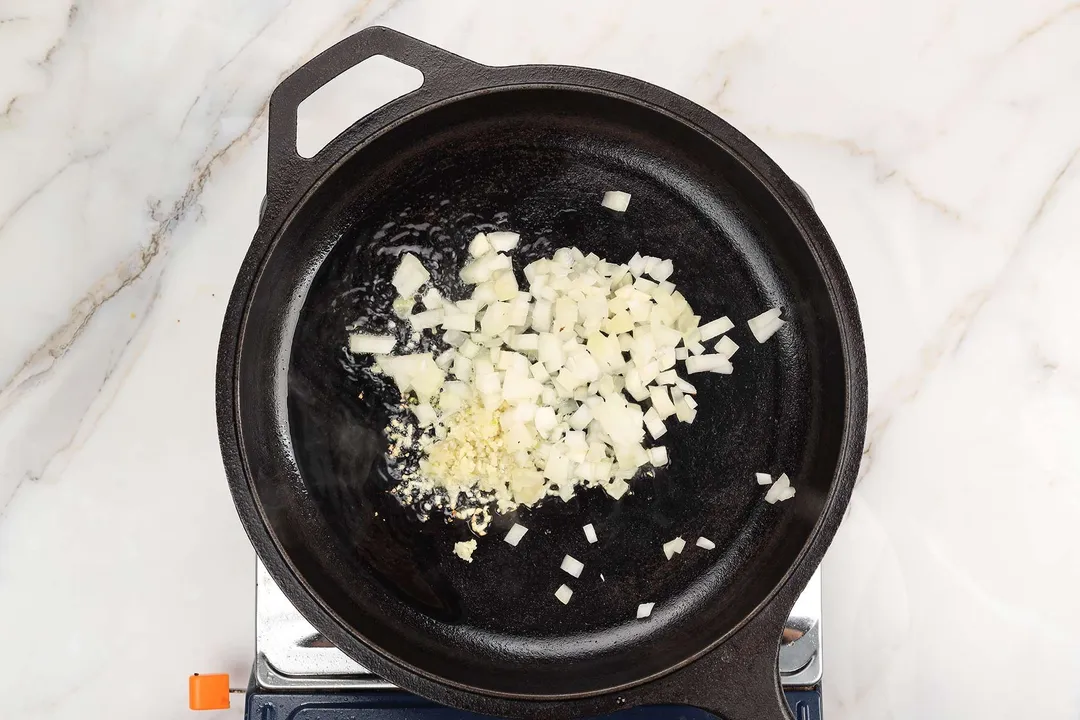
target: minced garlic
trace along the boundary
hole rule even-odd
[[[491,408],[478,401],[471,401],[442,423],[447,430],[445,437],[432,443],[426,448],[427,457],[419,462],[421,473],[436,487],[445,489],[451,497],[463,492],[476,491],[492,495],[501,511],[507,512],[519,505],[533,505],[546,493],[543,476],[529,458],[511,450],[507,437],[502,408]]]
[[[467,562],[472,562],[472,556],[477,546],[477,542],[474,538],[470,540],[459,542],[454,545],[454,551],[456,555]]]

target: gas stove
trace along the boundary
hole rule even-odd
[[[272,720],[305,715],[304,708],[313,710],[321,718],[370,718],[374,720],[447,720],[480,717],[441,707],[399,690],[338,650],[294,608],[259,561],[256,584],[256,656],[246,701],[246,720]],[[786,626],[779,656],[781,680],[796,720],[821,720],[821,570],[815,573],[793,609]],[[661,717],[656,707],[639,711],[625,711],[616,717]],[[677,715],[688,720],[713,716],[682,708]]]

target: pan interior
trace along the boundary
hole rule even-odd
[[[807,541],[832,484],[845,413],[843,364],[836,315],[820,270],[803,234],[761,182],[720,144],[688,125],[631,101],[574,88],[518,87],[457,100],[409,119],[360,149],[327,176],[280,232],[256,285],[245,326],[238,374],[242,441],[253,488],[268,527],[300,581],[284,588],[295,599],[312,592],[346,630],[323,627],[337,644],[363,661],[375,651],[432,677],[484,692],[550,697],[602,692],[672,669],[732,630],[770,595]],[[515,267],[568,244],[622,263],[636,251],[675,260],[674,281],[705,321],[727,314],[736,324],[735,374],[697,376],[699,415],[692,426],[668,421],[669,466],[632,484],[632,493],[616,502],[596,489],[497,519],[469,565],[453,555],[453,544],[471,536],[463,525],[419,520],[385,491],[393,482],[385,463],[387,406],[397,402],[394,388],[365,371],[371,361],[346,353],[346,326],[357,321],[371,332],[385,331],[391,317],[389,281],[402,250],[417,253],[451,292],[465,293],[453,280],[473,233],[497,228],[521,232]],[[772,306],[781,306],[790,324],[765,345],[756,344],[744,321]],[[753,473],[790,474],[799,493],[789,503],[767,506]],[[628,212],[614,213],[599,206],[602,193],[612,188],[632,193]],[[583,575],[575,580],[558,568],[565,553],[585,562]],[[517,548],[500,539],[514,521],[531,529]],[[660,545],[679,535],[687,541],[686,551],[667,561]],[[657,604],[649,620],[635,620],[636,606],[647,601]],[[563,582],[575,591],[565,607],[553,595]],[[590,546],[581,530],[593,522],[601,541]],[[700,535],[717,543],[713,552],[693,546]]]

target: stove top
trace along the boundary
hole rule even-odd
[[[256,656],[253,678],[254,691],[317,692],[323,691],[356,691],[370,693],[397,689],[393,685],[375,675],[336,648],[297,611],[277,586],[260,561],[257,570],[256,595],[257,621]],[[821,587],[819,570],[814,575],[793,609],[786,626],[779,657],[781,678],[786,690],[804,689],[816,692],[822,677],[821,629]],[[797,718],[821,717],[799,712]]]

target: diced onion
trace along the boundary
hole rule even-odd
[[[651,408],[645,413],[643,418],[646,428],[653,439],[658,439],[665,434],[667,430],[663,421],[657,413],[655,408]]]
[[[666,259],[657,263],[646,271],[654,280],[660,282],[666,281],[674,272],[673,264],[670,259]]]
[[[675,387],[681,391],[687,394],[696,394],[696,388],[692,384],[687,381],[683,380],[682,378],[678,378],[675,383]]]
[[[662,385],[674,385],[679,377],[674,370],[665,370],[656,377],[655,382]]]
[[[515,522],[504,538],[504,541],[513,546],[517,546],[518,544],[528,531],[529,529]]]
[[[771,475],[764,473],[755,473],[755,477],[757,484],[762,485],[769,485],[773,483]]]
[[[695,544],[699,547],[704,549],[709,550],[715,549],[715,543],[708,539],[702,536],[698,538]]]
[[[725,333],[734,328],[734,325],[728,317],[723,316],[700,327],[700,339],[704,341]]]
[[[677,537],[674,539],[663,544],[663,550],[666,558],[670,560],[674,554],[681,553],[685,546],[685,541],[681,537]]]
[[[491,245],[488,241],[487,235],[484,233],[478,233],[469,244],[468,249],[469,254],[474,257],[479,257],[485,254],[491,249]]]
[[[493,249],[499,252],[508,252],[514,249],[518,244],[520,237],[518,233],[510,232],[500,231],[487,234],[487,239]]]
[[[468,497],[466,517],[474,517],[474,503],[495,503],[502,514],[552,495],[570,501],[578,487],[597,487],[619,500],[644,466],[663,467],[672,460],[665,446],[645,447],[668,432],[665,419],[674,415],[680,422],[694,422],[698,410],[694,386],[679,376],[685,365],[685,373],[732,373],[730,358],[739,346],[723,334],[733,327],[725,316],[704,324],[672,280],[673,261],[636,252],[627,264],[613,263],[570,246],[516,269],[510,254],[522,242],[517,232],[478,233],[469,244],[470,259],[458,270],[461,281],[470,287],[466,298],[452,301],[432,286],[422,294],[423,311],[411,314],[416,298],[432,277],[413,254],[403,254],[394,276],[394,310],[408,317],[413,331],[409,347],[415,347],[427,329],[437,341],[439,332],[446,346],[431,352],[394,356],[395,337],[354,334],[349,339],[350,350],[375,354],[374,371],[390,377],[403,395],[401,407],[410,409],[416,425],[394,431],[423,449],[418,471],[403,482],[413,497],[443,489],[450,498]],[[781,321],[778,310],[750,322],[758,340]],[[629,194],[612,190],[604,195],[604,206],[622,212],[628,207]],[[526,530],[515,523],[504,539],[514,546]],[[563,567],[577,578],[582,564],[567,555]],[[683,550],[683,539],[664,544],[667,557]],[[719,336],[714,353],[707,354],[703,342]],[[774,492],[773,502],[784,499],[792,489]],[[591,542],[595,542],[595,527],[582,528]]]
[[[438,414],[429,403],[420,403],[412,407],[412,411],[421,426],[427,426],[432,425],[438,420]]]
[[[752,331],[756,340],[759,344],[765,342],[773,336],[786,322],[780,319],[776,319]]]
[[[785,472],[770,486],[765,496],[765,501],[771,504],[789,499],[795,495],[795,490],[791,485],[790,480]]]
[[[411,296],[417,292],[421,286],[429,280],[430,274],[412,253],[404,254],[394,275],[392,281],[400,296],[407,297]]]
[[[435,288],[431,286],[423,295],[421,299],[426,309],[433,310],[442,307],[444,301],[440,292]]]
[[[735,353],[739,349],[739,345],[725,335],[718,341],[714,347],[715,352],[730,359]]]
[[[422,330],[435,327],[441,323],[445,312],[441,309],[433,309],[411,315],[409,319],[414,330]]]
[[[648,449],[649,461],[654,467],[661,467],[667,465],[668,461],[668,455],[666,447],[660,446]]]
[[[564,605],[568,604],[574,591],[564,584],[555,591],[555,597]]]
[[[656,603],[643,603],[638,606],[636,613],[636,619],[644,619],[650,616],[655,604]]]
[[[624,212],[627,208],[631,197],[630,194],[620,191],[608,191],[604,194],[601,205],[605,207],[618,212]]]
[[[688,358],[685,364],[687,372],[691,374],[703,372],[711,372],[725,374],[729,374],[733,371],[733,367],[730,361],[722,355],[714,354],[702,355]]]
[[[750,319],[747,323],[751,331],[758,343],[764,343],[786,322],[780,319],[781,312],[781,308],[773,308]]]
[[[587,539],[590,544],[596,543],[598,539],[596,531],[593,525],[590,523],[583,526],[583,531]]]
[[[349,348],[351,353],[356,354],[373,354],[386,355],[392,352],[396,344],[396,338],[392,336],[384,336],[355,333],[349,336]]]
[[[560,567],[560,569],[576,578],[580,576],[584,568],[584,564],[569,555],[565,555]]]
[[[675,414],[676,409],[671,400],[666,388],[662,386],[650,388],[649,394],[652,404],[652,409],[655,410],[659,417],[663,419]]]

